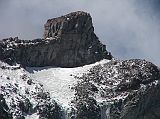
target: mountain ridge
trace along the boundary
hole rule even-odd
[[[48,20],[45,26],[44,38],[27,41],[18,39],[18,37],[14,38],[3,39],[0,43],[0,119],[160,119],[160,68],[148,61],[140,59],[120,60],[116,59],[106,50],[104,45],[99,41],[97,36],[95,35],[91,16],[87,13],[79,11],[56,18]]]
[[[21,64],[25,66],[52,66],[69,67],[73,67],[82,66],[88,64],[94,63],[103,59],[112,59],[112,57],[111,53],[106,50],[106,46],[100,42],[98,38],[95,34],[91,16],[87,13],[83,12],[74,12],[67,15],[61,17],[55,18],[48,20],[46,24],[45,23],[44,39],[40,39],[30,40],[27,41],[18,39],[18,37],[14,38],[3,39],[0,43],[0,49],[1,53],[0,55],[0,59],[7,62],[16,62]]]

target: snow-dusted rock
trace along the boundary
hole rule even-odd
[[[111,61],[102,65],[98,65],[91,68],[89,72],[78,78],[80,80],[75,87],[75,99],[73,102],[77,108],[77,114],[78,119],[158,119],[160,115],[160,99],[159,101],[160,95],[160,82],[159,84],[160,76],[160,71],[157,66],[151,63],[144,60],[133,59],[131,60],[119,61],[117,60]]]
[[[74,12],[64,16],[52,19],[49,19],[45,25],[45,39],[37,39],[30,41],[21,40],[16,37],[17,38],[13,38],[3,39],[3,40],[0,44],[0,60],[2,60],[10,64],[14,62],[20,63],[24,66],[50,66],[71,67],[82,66],[84,65],[93,63],[99,61],[103,59],[112,59],[112,57],[110,53],[106,50],[106,46],[101,43],[96,35],[95,35],[91,17],[88,13],[82,12]]]
[[[159,80],[160,78],[160,71],[158,67],[151,63],[144,60],[133,59],[135,60],[127,60],[123,61],[115,60],[103,60],[94,64],[88,65],[82,67],[72,68],[48,67],[28,67],[25,69],[20,67],[20,65],[11,66],[2,62],[0,63],[2,68],[0,68],[0,84],[1,88],[0,90],[1,98],[0,96],[1,101],[0,105],[2,110],[0,113],[0,117],[7,117],[3,119],[11,119],[9,118],[18,119],[44,119],[42,118],[49,119],[140,119],[144,116],[144,119],[158,119],[159,115],[160,93],[159,94],[160,88]]]
[[[0,66],[2,67],[6,67],[5,69],[0,68],[0,119],[24,119],[31,115],[38,115],[38,119],[46,118],[47,119],[53,119],[53,115],[54,115],[54,119],[61,119],[62,115],[61,108],[54,100],[50,98],[50,94],[44,90],[43,86],[39,83],[32,79],[27,75],[27,71],[24,69],[20,67],[15,69],[16,66],[11,66],[2,62],[1,62]],[[28,83],[28,81],[32,81],[32,83]]]

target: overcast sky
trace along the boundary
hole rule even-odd
[[[57,17],[75,11],[85,11],[90,13],[93,18],[93,22],[95,29],[95,31],[100,40],[106,45],[108,50],[112,53],[114,57],[121,59],[139,58],[148,60],[160,66],[160,22],[159,18],[160,0],[0,0],[0,39],[17,36],[22,39],[29,39],[42,38],[44,29],[43,27],[47,19]]]

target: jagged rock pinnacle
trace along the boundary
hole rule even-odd
[[[73,12],[64,16],[59,17],[57,18],[49,19],[45,25],[45,30],[44,37],[47,38],[61,36],[63,34],[82,34],[89,31],[90,29],[90,32],[93,32],[94,30],[92,23],[92,19],[89,13],[84,12],[80,11],[76,12]]]
[[[112,59],[112,58],[111,54],[107,51],[106,50],[106,46],[101,43],[98,39],[94,32],[94,29],[91,16],[87,13],[78,11],[79,12],[74,12],[57,18],[49,19],[45,25],[44,39],[38,39],[30,41],[26,41],[20,40],[17,38],[4,39],[0,45],[0,52],[2,49],[2,54],[0,57],[0,59],[7,62],[9,58],[9,62],[17,62],[23,65],[28,66],[52,66],[69,67],[73,67],[80,66],[93,63],[103,59]]]

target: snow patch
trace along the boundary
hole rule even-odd
[[[36,113],[29,115],[25,116],[25,119],[39,119],[39,115],[38,115]]]

